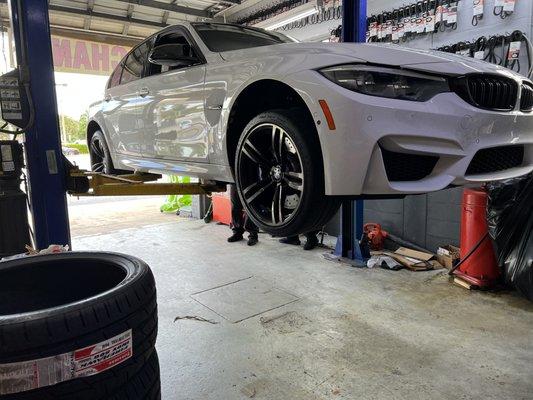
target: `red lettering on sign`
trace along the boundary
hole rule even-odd
[[[92,65],[94,69],[101,71],[109,71],[109,46],[104,44],[100,45],[93,43],[92,46]]]
[[[93,70],[90,60],[85,42],[77,41],[75,48],[73,68],[79,69],[82,65],[85,70]]]
[[[55,68],[56,67],[71,68],[72,66],[72,55],[71,51],[70,40],[66,39],[52,38],[53,58]]]

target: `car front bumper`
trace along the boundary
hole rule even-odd
[[[368,96],[347,90],[331,82],[314,71],[306,71],[289,77],[311,110],[319,133],[325,172],[325,191],[327,195],[397,195],[422,193],[440,190],[449,186],[511,178],[533,172],[533,112],[499,112],[480,109],[468,104],[453,92],[440,94],[426,102],[416,102]],[[383,149],[390,152],[433,157],[438,158],[429,174],[420,179],[395,181],[390,179],[386,172]],[[478,173],[466,173],[477,151],[501,146],[523,146],[523,159],[520,164],[503,170]],[[330,131],[318,102],[321,98],[326,100],[334,118],[336,129]]]

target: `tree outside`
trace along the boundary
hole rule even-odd
[[[87,112],[81,115],[79,120],[75,120],[74,118],[64,115],[60,115],[59,118],[61,133],[62,140],[66,143],[73,143],[80,140],[85,140],[86,136],[86,132],[88,121],[88,117]]]

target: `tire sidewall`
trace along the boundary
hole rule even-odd
[[[92,135],[89,145],[89,151],[91,166],[91,170],[93,163],[93,155],[92,148],[93,142],[97,140],[101,142],[102,144],[104,155],[105,156],[102,161],[104,165],[104,174],[114,174],[114,169],[110,153],[107,142],[104,135],[102,131],[98,130]]]
[[[313,196],[323,196],[323,169],[321,159],[321,153],[316,149],[320,149],[314,126],[309,126],[298,111],[274,110],[262,113],[251,120],[245,127],[237,145],[235,157],[235,182],[239,196],[248,217],[258,226],[273,236],[290,236],[293,231],[306,232],[310,226],[306,217],[312,210]],[[293,142],[299,153],[305,180],[303,193],[300,202],[300,206],[290,220],[279,226],[267,226],[256,217],[246,202],[242,194],[240,178],[240,155],[244,142],[256,127],[266,123],[274,124],[282,128]],[[304,133],[308,129],[308,136]]]
[[[128,291],[148,284],[155,285],[153,276],[148,266],[138,258],[117,253],[99,252],[70,252],[61,254],[34,256],[35,262],[43,262],[56,260],[60,258],[71,260],[74,268],[76,259],[93,259],[101,261],[104,256],[107,262],[111,262],[125,270],[126,274],[123,280],[113,287],[94,296],[66,304],[34,311],[0,316],[0,335],[4,335],[6,341],[14,333],[27,331],[29,336],[37,339],[30,342],[25,342],[13,339],[8,342],[3,342],[0,348],[0,364],[24,361],[53,356],[95,344],[103,340],[102,336],[99,331],[105,329],[110,337],[123,333],[127,328],[123,322],[132,318],[138,319],[135,313],[148,311],[134,306],[114,313],[106,319],[100,319],[97,324],[89,324],[81,328],[77,324],[75,330],[63,331],[59,336],[49,337],[43,328],[53,321],[58,321],[68,316],[75,317],[91,309],[100,308],[105,304],[113,305],[117,300],[119,296],[125,296]],[[34,260],[22,259],[4,262],[0,269],[16,268],[25,262]],[[154,301],[149,304],[157,313],[157,307],[154,296]],[[143,344],[136,339],[137,332],[133,331],[133,342]],[[20,347],[25,343],[30,346]]]

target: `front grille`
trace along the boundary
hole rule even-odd
[[[401,153],[395,152],[381,148],[383,158],[388,181],[415,181],[420,180],[431,174],[439,158],[436,156],[424,155]]]
[[[464,100],[473,105],[480,108],[501,111],[509,111],[514,109],[517,102],[518,90],[518,84],[514,80],[504,77],[489,75],[469,75],[455,80],[453,87],[455,92]]]
[[[533,85],[532,85],[528,83],[524,83],[522,86],[521,102],[520,107],[521,111],[528,112],[533,111]]]
[[[521,166],[524,158],[524,147],[519,145],[515,146],[503,146],[479,150],[475,155],[470,164],[466,172],[466,175],[471,175],[491,173]]]

